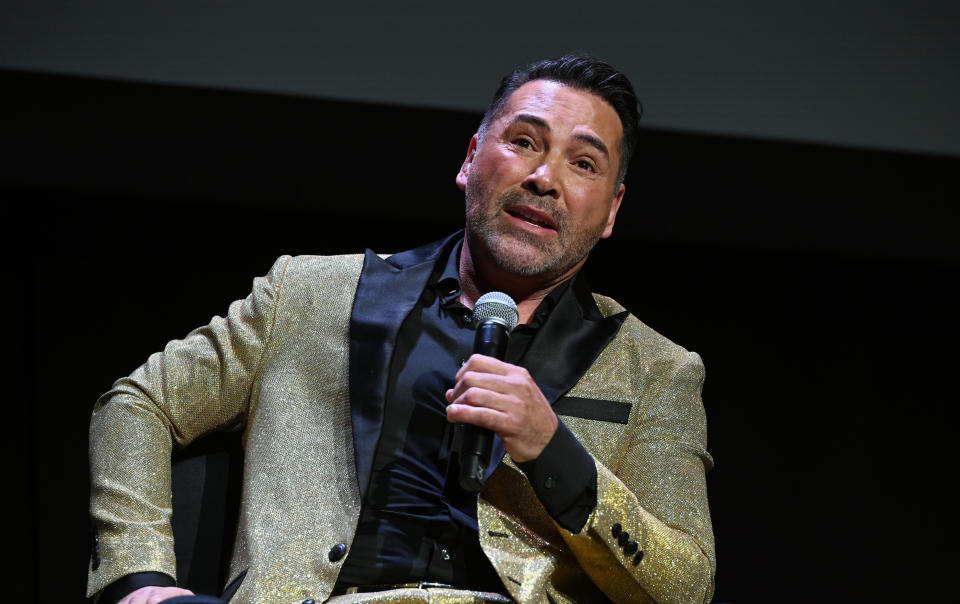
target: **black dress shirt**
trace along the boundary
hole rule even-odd
[[[477,494],[461,490],[453,426],[446,419],[445,392],[454,385],[454,374],[472,353],[474,334],[470,310],[457,301],[461,293],[458,275],[459,244],[438,264],[419,301],[401,327],[394,350],[388,383],[382,434],[376,450],[370,484],[354,540],[338,581],[338,590],[354,585],[385,585],[418,581],[440,582],[480,591],[506,591],[479,545],[476,516]],[[538,459],[521,464],[548,510],[568,530],[579,531],[596,502],[596,475],[592,460],[562,423],[556,435]],[[511,335],[505,361],[521,366],[533,337],[545,326],[553,308],[570,287],[570,279],[555,288],[539,306],[530,322],[517,327]]]

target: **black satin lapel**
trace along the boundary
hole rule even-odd
[[[567,294],[562,296],[530,346],[521,363],[530,373],[551,405],[561,396],[572,388],[587,371],[602,351],[616,335],[621,325],[628,315],[627,311],[606,317],[600,313],[584,280],[578,275]]]
[[[365,496],[383,418],[385,396],[392,355],[399,330],[404,320],[418,300],[434,266],[435,256],[419,263],[402,268],[382,259],[371,251],[367,250],[352,309],[350,328],[350,395],[357,477],[361,496]]]
[[[590,367],[602,351],[616,335],[629,313],[625,311],[605,318],[596,306],[585,279],[578,275],[566,294],[562,296],[520,362],[529,372],[551,405],[574,386]],[[505,448],[501,439],[495,435],[492,450],[492,462],[486,472],[485,480],[496,470],[505,454]]]

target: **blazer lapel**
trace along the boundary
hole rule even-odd
[[[605,318],[599,310],[582,275],[577,275],[566,295],[562,296],[527,351],[523,365],[530,373],[551,405],[574,386],[592,365],[602,351],[616,335],[629,313],[625,311]]]
[[[417,302],[438,259],[445,256],[462,237],[462,231],[444,240],[383,259],[367,249],[352,309],[350,331],[350,395],[357,477],[361,497],[365,497],[369,482],[373,459],[381,432],[387,383],[396,339],[403,322]],[[576,384],[615,335],[628,314],[626,311],[609,317],[602,316],[582,275],[578,275],[566,294],[562,296],[521,361],[552,405]],[[488,479],[505,453],[501,438],[494,437],[492,461],[486,473]]]
[[[520,362],[528,371],[551,405],[574,386],[593,364],[597,357],[616,335],[629,313],[625,311],[605,318],[597,307],[584,277],[578,274],[567,292],[561,297]],[[497,467],[506,450],[501,439],[495,436],[493,444],[492,461],[486,473],[487,480]]]
[[[458,233],[444,240],[384,259],[367,249],[351,313],[349,377],[351,409],[357,476],[361,497],[365,497],[369,482],[373,459],[380,436],[389,371],[397,336],[404,321],[419,299],[438,258],[450,250],[463,234]]]

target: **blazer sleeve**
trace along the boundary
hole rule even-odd
[[[88,596],[94,596],[111,583],[131,573],[153,571],[176,577],[172,530],[170,460],[171,452],[212,431],[239,428],[247,416],[251,395],[273,325],[278,298],[290,256],[281,257],[266,276],[255,279],[252,293],[245,299],[232,303],[226,317],[214,317],[209,324],[193,331],[185,339],[172,341],[126,378],[119,379],[95,404],[90,426],[91,513],[94,531],[94,551],[88,573]]]
[[[705,473],[713,464],[706,450],[706,427],[701,395],[704,372],[702,362],[696,353],[684,352],[672,365],[659,387],[646,398],[650,401],[636,422],[632,422],[628,445],[615,472],[597,461],[597,504],[583,528],[576,535],[558,526],[559,532],[584,570],[605,594],[616,602],[710,602],[714,588],[715,558],[713,536],[706,494]]]

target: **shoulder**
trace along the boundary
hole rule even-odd
[[[275,261],[266,278],[284,297],[299,296],[309,292],[334,292],[341,290],[345,293],[351,293],[356,287],[364,262],[364,254],[326,256],[312,255],[283,255]]]
[[[329,256],[313,255],[281,256],[274,265],[283,265],[287,274],[302,277],[308,277],[312,275],[327,275],[339,273],[351,274],[360,272],[364,261],[364,254],[349,254],[345,255],[335,255]]]
[[[624,321],[617,335],[611,344],[621,354],[626,354],[638,365],[644,366],[668,364],[677,366],[686,364],[703,365],[699,355],[672,341],[647,325],[630,312]],[[627,311],[624,307],[611,298],[594,293],[593,297],[601,313],[606,317]]]

